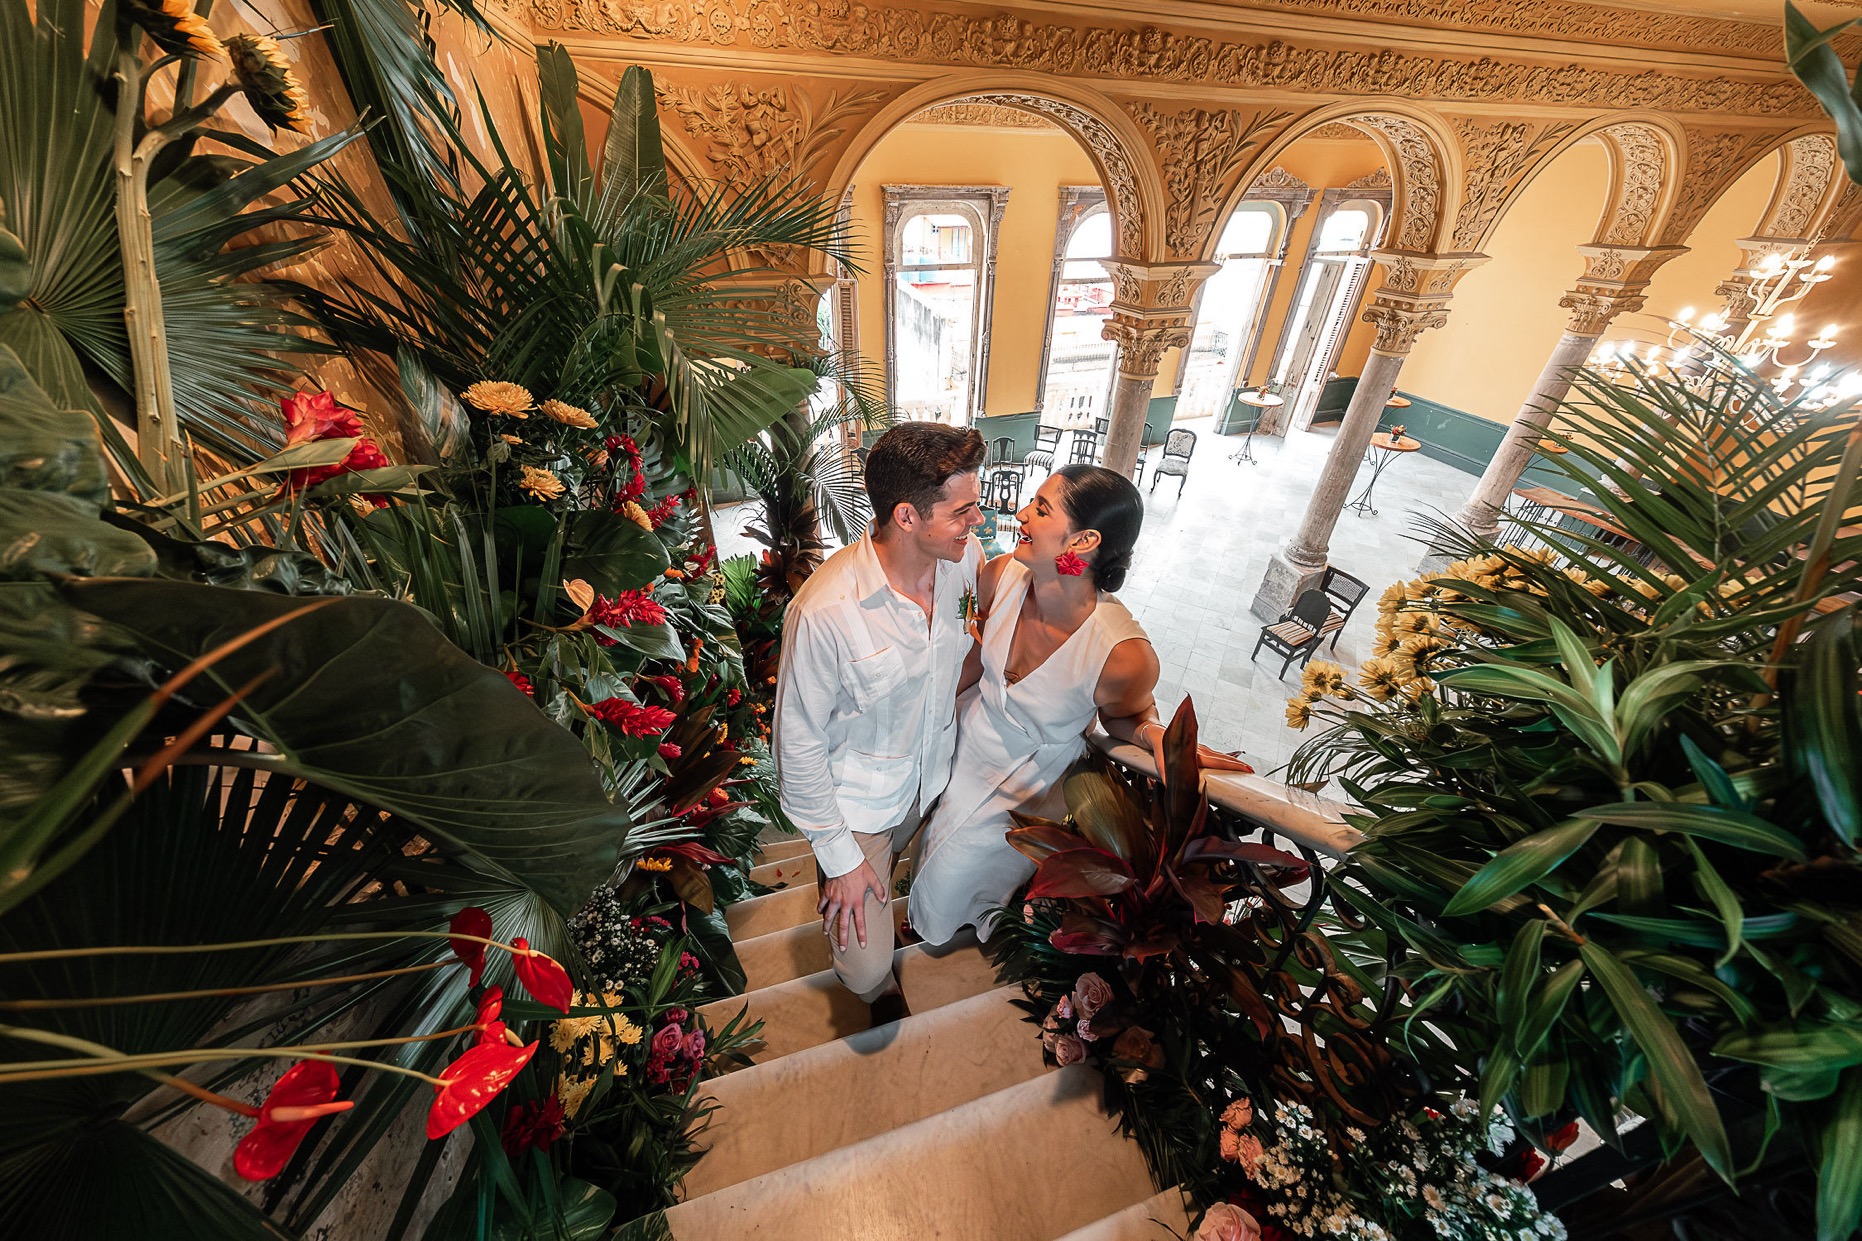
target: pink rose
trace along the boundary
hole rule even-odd
[[[1089,1019],[1093,1017],[1113,999],[1113,993],[1109,984],[1095,973],[1088,972],[1079,976],[1073,994],[1074,1005],[1082,1018]]]
[[[656,1057],[663,1059],[678,1055],[684,1047],[684,1034],[678,1023],[669,1023],[656,1032],[650,1043],[650,1051]]]
[[[1076,1025],[1076,1035],[1085,1042],[1093,1042],[1098,1038],[1100,1032],[1093,1029],[1089,1021],[1082,1019]]]
[[[1220,1156],[1223,1161],[1231,1163],[1239,1163],[1239,1134],[1233,1129],[1225,1127],[1220,1131],[1219,1140]]]
[[[1234,1129],[1244,1129],[1252,1123],[1253,1113],[1251,1102],[1248,1098],[1239,1098],[1229,1104],[1222,1114],[1220,1123]]]
[[[1055,1017],[1061,1020],[1071,1020],[1075,1014],[1070,997],[1062,996],[1056,1005],[1054,1012]]]
[[[1253,1216],[1230,1203],[1218,1202],[1208,1209],[1190,1241],[1260,1241],[1261,1233],[1259,1225]]]
[[[1077,1038],[1071,1035],[1061,1034],[1056,1036],[1052,1050],[1059,1065],[1064,1067],[1080,1062],[1086,1058],[1086,1046]]]

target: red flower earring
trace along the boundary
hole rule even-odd
[[[1072,551],[1068,551],[1055,558],[1056,570],[1060,575],[1074,577],[1081,576],[1087,568],[1087,562]]]

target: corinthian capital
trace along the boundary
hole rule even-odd
[[[1566,328],[1573,335],[1600,337],[1616,316],[1622,313],[1640,310],[1646,300],[1640,291],[1624,292],[1592,288],[1581,285],[1563,295],[1558,304],[1572,312]]]
[[[1186,316],[1148,318],[1122,313],[1116,310],[1101,330],[1103,338],[1120,346],[1116,369],[1121,376],[1136,378],[1155,378],[1163,355],[1169,348],[1186,346],[1192,337]]]
[[[1442,326],[1447,320],[1447,311],[1438,303],[1421,303],[1399,302],[1380,296],[1374,298],[1361,317],[1376,328],[1372,348],[1379,353],[1400,356],[1410,352],[1422,331]]]

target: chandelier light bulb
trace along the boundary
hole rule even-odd
[[[1695,307],[1689,306],[1682,309],[1679,313],[1677,317],[1678,322],[1684,325],[1690,324],[1695,314]]]
[[[1834,256],[1829,255],[1825,255],[1816,262],[1813,270],[1819,274],[1828,272],[1835,262]]]

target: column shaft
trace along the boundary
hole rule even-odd
[[[1534,385],[1459,516],[1459,520],[1478,536],[1491,539],[1498,534],[1498,515],[1534,455],[1538,442],[1558,405],[1568,393],[1576,370],[1583,366],[1600,335],[1567,331],[1561,336]]]
[[[1107,437],[1103,455],[1104,466],[1129,478],[1133,473],[1141,444],[1156,374],[1131,375],[1121,369],[1117,375],[1111,399]]]

